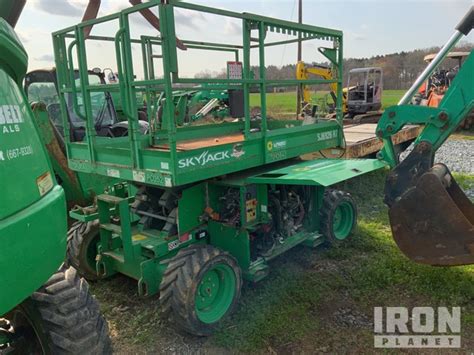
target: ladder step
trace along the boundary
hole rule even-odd
[[[101,224],[100,227],[101,228],[119,235],[121,235],[121,231],[122,233],[121,226],[110,223],[105,223],[107,224]]]
[[[117,205],[124,200],[128,200],[127,199],[120,197],[112,195],[104,194],[102,194],[98,196],[98,200],[103,201],[110,204]]]

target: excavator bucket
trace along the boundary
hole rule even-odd
[[[389,215],[393,236],[400,250],[409,258],[418,263],[443,266],[452,266],[470,264],[474,264],[474,206],[464,193],[456,182],[446,166],[442,164],[437,164],[420,177],[415,186],[405,192],[390,208]]]

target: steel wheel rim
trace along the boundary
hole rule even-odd
[[[235,297],[236,287],[236,277],[232,268],[225,264],[220,264],[214,266],[205,273],[197,286],[195,300],[195,308],[198,319],[204,323],[214,323],[220,320],[226,313],[232,304]]]
[[[333,221],[333,226],[334,234],[335,238],[339,240],[343,240],[347,238],[351,232],[354,221],[354,212],[352,207],[350,203],[346,202],[342,202],[336,209],[334,214]]]
[[[8,318],[12,326],[15,333],[19,333],[22,335],[11,344],[14,353],[27,354],[42,354],[46,353],[46,349],[44,348],[43,339],[38,335],[38,331],[35,326],[33,321],[28,314],[20,309],[16,309],[11,312]]]

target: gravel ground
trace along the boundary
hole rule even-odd
[[[443,163],[447,165],[451,172],[454,172],[468,174],[474,174],[474,140],[458,139],[453,139],[445,142],[436,153],[435,162]],[[471,186],[465,190],[466,195],[471,199],[474,199],[474,186]],[[411,151],[412,147],[411,145],[406,151],[401,154],[401,160]]]
[[[461,139],[457,140],[449,140],[444,143],[437,152],[435,158],[435,162],[443,163],[447,165],[451,172],[454,172],[470,174],[474,174],[474,140],[466,140]],[[411,145],[401,156],[401,160],[411,151],[412,147]]]
[[[474,174],[474,140],[449,140],[437,151],[435,158],[436,162],[442,162],[448,166],[451,171],[461,173]]]

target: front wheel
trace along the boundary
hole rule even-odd
[[[208,336],[213,332],[219,323],[234,310],[239,300],[242,284],[241,271],[235,259],[228,253],[208,245],[193,245],[179,251],[177,255],[170,261],[164,274],[160,287],[160,301],[163,313],[174,326],[189,333],[200,336]]]
[[[112,352],[107,324],[100,312],[98,304],[89,292],[88,284],[85,280],[80,278],[75,269],[63,267],[56,273],[37,291],[0,320],[0,334],[6,335],[10,339],[8,343],[0,344],[0,353],[27,354],[107,354]]]
[[[351,235],[357,223],[357,211],[356,204],[352,197],[349,193],[333,189],[327,189],[324,195],[322,207],[320,211],[321,231],[325,237],[329,244],[336,245],[348,239]]]

